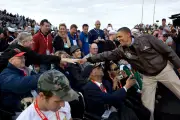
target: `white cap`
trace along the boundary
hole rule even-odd
[[[113,35],[117,33],[115,30],[110,30],[109,33],[109,35]]]
[[[108,27],[107,30],[109,31],[113,30],[112,27]]]
[[[131,32],[132,35],[136,37],[140,36],[141,34],[139,30],[137,29],[132,29]]]
[[[11,32],[15,32],[15,29],[10,27],[7,27],[8,31]]]

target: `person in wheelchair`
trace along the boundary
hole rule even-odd
[[[132,76],[127,79],[125,86],[124,85],[121,89],[114,91],[113,92],[112,87],[108,80],[103,80],[103,76],[104,76],[103,70],[101,64],[94,64],[96,65],[87,66],[89,67],[89,71],[86,73],[90,75],[89,79],[91,80],[83,87],[84,96],[86,103],[86,111],[100,117],[101,118],[108,119],[113,113],[117,113],[116,115],[118,118],[123,120],[123,117],[128,117],[129,115],[129,119],[127,120],[134,120],[138,119],[134,112],[130,109],[126,107],[123,105],[123,101],[126,97],[126,93],[128,89],[132,87],[135,83],[135,80],[131,79]]]
[[[25,61],[24,54],[26,54],[25,52],[21,52],[19,49],[16,49],[12,50],[8,53],[7,54],[9,61],[7,68],[6,68],[1,72],[0,77],[0,90],[1,94],[0,109],[1,110],[0,113],[3,120],[11,120],[13,115],[15,117],[17,112],[20,112],[24,109],[21,107],[21,102],[25,103],[25,101],[31,101],[32,103],[32,98],[35,93],[35,91],[34,91],[37,87],[37,82],[40,75],[41,74],[36,74],[31,70],[25,66]],[[27,97],[31,97],[26,99],[23,99]]]
[[[138,95],[139,99],[138,97],[139,101],[141,99],[140,97],[140,93],[141,91],[138,83],[136,78],[135,74],[133,74],[128,68],[128,72],[127,73],[127,68],[128,67],[124,66],[126,69],[124,70],[125,69],[120,70],[120,66],[119,68],[118,65],[112,61],[108,62],[105,63],[105,68],[104,72],[108,74],[105,74],[104,78],[110,82],[112,84],[113,90],[117,90],[121,88],[126,84],[126,81],[131,74],[133,75],[133,79],[135,79],[136,80],[136,84],[127,91],[128,95],[132,95],[133,96],[137,95],[136,98]]]
[[[126,99],[123,101],[125,105],[132,109],[136,114],[139,120],[145,120],[150,118],[150,113],[148,109],[142,104],[141,98],[141,94],[140,90],[141,88],[139,86],[139,82],[137,82],[137,78],[138,74],[136,72],[133,77],[136,80],[136,84],[131,87],[127,92]],[[123,85],[124,86],[125,85],[128,78],[132,73],[128,67],[126,66],[124,66],[122,67],[126,69],[120,70],[120,69],[117,64],[111,61],[110,62],[106,62],[105,66],[105,72],[107,72],[106,76],[105,74],[107,80],[110,82],[114,91],[121,89]]]

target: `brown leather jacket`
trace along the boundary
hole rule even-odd
[[[100,62],[108,60],[117,60],[124,59],[128,61],[132,66],[135,70],[137,70],[141,73],[145,75],[152,76],[159,74],[166,66],[168,61],[170,61],[176,68],[180,68],[180,60],[179,58],[174,51],[160,40],[156,39],[154,36],[150,35],[144,35],[134,38],[134,43],[129,47],[121,47],[121,46],[114,50],[101,53],[95,56],[91,57],[90,57],[86,60],[89,62],[95,63],[93,62]]]

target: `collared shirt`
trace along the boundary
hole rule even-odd
[[[99,87],[103,84],[96,81],[94,81],[98,86]],[[124,85],[123,89],[124,88],[127,93],[127,89]]]
[[[98,86],[99,87],[103,84],[96,81],[94,81]]]
[[[131,46],[132,46],[134,42],[134,38],[133,37],[130,45]]]

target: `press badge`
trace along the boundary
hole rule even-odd
[[[46,53],[46,55],[50,55],[50,52],[47,48]]]
[[[104,119],[110,118],[109,117],[111,113],[111,110],[106,110],[102,116],[103,120]]]
[[[88,38],[86,38],[86,42],[88,42]]]
[[[69,48],[68,44],[66,42],[64,45],[64,48]]]
[[[73,40],[73,45],[77,45],[77,41],[75,40]]]
[[[109,117],[112,112],[117,112],[117,109],[115,107],[111,106],[111,108],[105,111],[103,115],[102,116],[103,120],[104,119],[110,118]]]

